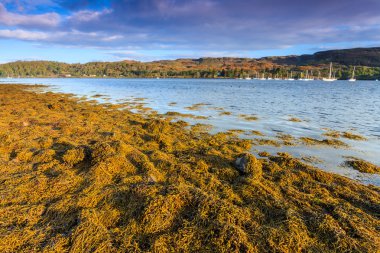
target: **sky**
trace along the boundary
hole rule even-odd
[[[165,59],[211,57],[259,57],[281,55],[306,54],[331,49],[380,46],[380,0],[117,0],[4,0],[0,0],[0,63],[22,60],[50,60],[73,63],[77,62],[130,60],[149,61]]]

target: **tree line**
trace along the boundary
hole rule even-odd
[[[175,60],[177,61],[161,61],[145,63],[132,61],[112,62],[94,62],[83,64],[71,64],[48,61],[19,61],[0,65],[0,77],[103,77],[126,78],[154,78],[158,77],[163,78],[238,78],[255,77],[286,78],[291,75],[294,78],[303,78],[307,75],[312,78],[319,78],[327,76],[329,71],[328,64],[304,66],[280,65],[269,62],[242,62],[238,61],[226,63],[213,62],[185,61]],[[363,80],[380,79],[380,67],[356,66],[356,79]],[[350,78],[352,74],[353,66],[347,66],[338,64],[334,64],[334,74],[337,79],[346,79]]]

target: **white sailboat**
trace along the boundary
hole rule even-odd
[[[290,77],[285,80],[291,81],[294,81],[296,79],[293,78],[293,74],[291,70]]]
[[[280,80],[282,79],[278,77],[278,74],[276,74],[274,80]]]
[[[301,71],[300,76],[298,79],[298,81],[303,81],[307,79],[303,78],[303,74]]]
[[[258,80],[268,80],[265,78],[265,74],[263,73],[261,78]]]
[[[332,77],[332,63],[331,61],[330,66],[329,76],[330,77],[321,79],[326,82],[330,82],[338,80],[337,79]]]
[[[311,78],[313,74],[312,70],[310,75],[308,69],[307,71],[307,75],[305,81],[314,81],[314,78]]]
[[[352,73],[352,77],[347,81],[351,82],[355,82],[356,81],[355,74],[355,70],[356,66],[355,65]]]
[[[301,78],[297,80],[304,81],[312,81],[314,80],[310,78],[309,72],[310,71],[306,70],[306,78],[303,78],[303,73],[301,73]]]

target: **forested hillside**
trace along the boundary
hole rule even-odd
[[[228,78],[263,77],[284,78],[291,75],[295,78],[302,78],[307,74],[313,78],[319,78],[328,75],[329,63],[334,62],[334,73],[337,78],[342,79],[346,79],[350,77],[353,67],[356,66],[356,77],[359,79],[380,79],[380,48],[336,50],[315,53],[314,55],[289,56],[281,57],[267,57],[258,59],[244,58],[209,58],[166,60],[150,62],[127,61],[115,62],[94,62],[83,64],[69,64],[57,62],[45,61],[20,61],[0,65],[0,77],[115,77],[120,78],[127,77],[131,78],[148,77],[163,77],[202,78]]]

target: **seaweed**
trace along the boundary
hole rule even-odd
[[[239,117],[246,121],[257,121],[259,118],[255,115],[240,114]]]
[[[364,173],[376,174],[380,174],[380,166],[375,165],[369,162],[358,158],[350,157],[350,159],[344,162],[346,163],[343,163],[347,166]]]
[[[302,120],[296,117],[292,117],[288,119],[288,121],[295,122],[302,122]]]
[[[326,139],[320,140],[308,137],[301,137],[300,140],[302,142],[306,145],[318,145],[327,146],[331,146],[335,148],[341,147],[345,147],[345,148],[349,147],[349,145],[337,139]]]
[[[255,143],[227,133],[210,134],[204,125],[189,126],[181,121],[174,122],[157,114],[141,115],[115,106],[77,99],[71,95],[39,92],[43,88],[18,85],[0,85],[1,112],[0,117],[0,252],[376,252],[380,250],[379,221],[380,205],[380,188],[373,186],[366,186],[344,177],[316,169],[285,153],[274,155],[265,153],[266,159],[258,159],[248,152]]]

